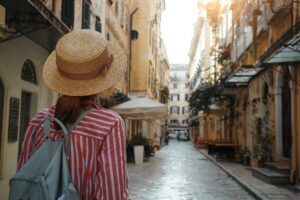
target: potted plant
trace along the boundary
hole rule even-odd
[[[147,138],[143,136],[141,135],[143,134],[136,134],[138,135],[134,135],[131,140],[130,143],[134,148],[134,158],[135,164],[139,164],[143,163],[144,157],[144,147],[147,143]]]

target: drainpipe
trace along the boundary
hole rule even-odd
[[[129,36],[129,60],[128,75],[128,93],[130,93],[130,75],[131,71],[132,59],[132,43],[131,34],[133,23],[133,18],[134,14],[138,11],[138,7],[137,9],[136,7],[130,15],[130,21]]]
[[[259,9],[260,8],[256,8],[253,10],[252,17],[252,35],[253,39],[252,44],[252,48],[253,62],[256,62],[257,58],[257,19],[258,15],[262,15],[257,13]]]

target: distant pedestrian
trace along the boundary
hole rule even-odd
[[[39,111],[29,124],[26,133],[19,158],[18,170],[24,165],[32,153],[34,148],[39,148],[44,141],[44,126],[38,128],[34,138],[31,138],[35,129],[47,115],[57,118],[67,127],[71,127],[76,124],[70,133],[70,150],[69,169],[72,180],[81,198],[92,200],[96,199],[115,200],[120,200],[129,199],[128,190],[128,182],[126,164],[124,123],[121,117],[117,114],[96,104],[96,100],[97,94],[103,92],[117,84],[124,75],[126,67],[126,57],[121,50],[111,42],[107,41],[100,33],[90,30],[78,30],[64,35],[58,42],[54,51],[49,56],[44,64],[43,73],[43,78],[46,85],[52,90],[60,94],[60,96],[55,106]],[[62,132],[58,124],[51,122],[51,140],[55,140],[62,137]],[[79,116],[83,114],[81,118]]]
[[[169,137],[168,132],[165,136],[165,141],[166,145],[168,145],[169,139]]]
[[[180,141],[180,132],[178,132],[177,135],[177,140]]]

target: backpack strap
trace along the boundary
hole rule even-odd
[[[51,138],[50,137],[51,133],[50,129],[51,121],[55,121],[59,126],[63,132],[64,136],[63,138],[65,141],[65,146],[66,156],[67,160],[69,160],[70,154],[70,139],[69,134],[75,127],[80,121],[90,110],[88,110],[81,113],[80,114],[75,123],[66,126],[58,119],[53,117],[49,117],[48,112],[46,113],[45,117],[42,121],[35,129],[31,137],[31,142],[33,146],[32,154],[36,151],[36,147],[35,140],[34,140],[37,130],[42,126],[40,125],[44,125],[44,141],[47,142],[51,142]]]
[[[60,127],[63,132],[65,140],[67,141],[67,147],[65,148],[69,149],[69,137],[67,128],[65,127],[61,121],[56,118],[52,117],[49,117],[48,112],[47,112],[45,117],[42,121],[35,129],[31,137],[30,142],[32,143],[33,147],[32,154],[37,150],[36,148],[36,144],[34,139],[37,131],[43,124],[44,128],[44,142],[51,142],[51,138],[50,137],[51,133],[50,129],[51,121],[55,121]],[[69,153],[69,150],[68,151],[67,153]],[[68,158],[68,154],[67,155]]]

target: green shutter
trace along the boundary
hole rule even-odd
[[[72,27],[74,22],[74,0],[62,0],[61,17],[62,20],[68,27]]]
[[[83,1],[82,18],[82,28],[88,29],[89,27],[90,29],[90,4],[85,0]]]

